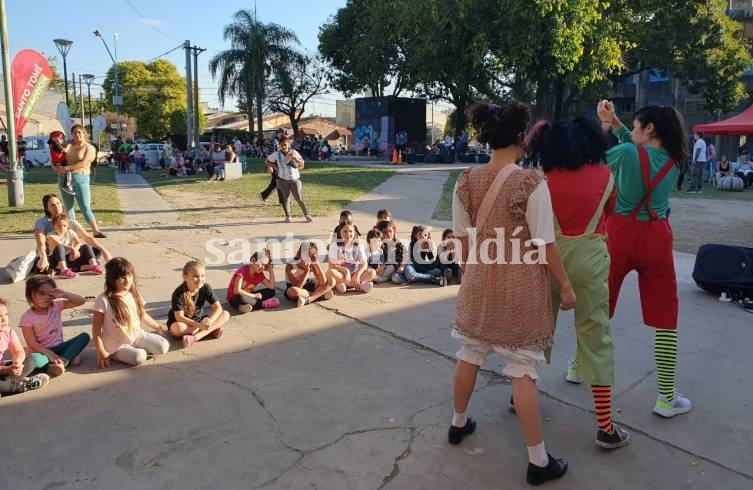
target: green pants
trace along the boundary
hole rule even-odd
[[[86,333],[81,333],[70,339],[49,349],[60,357],[64,359],[65,367],[68,367],[71,361],[82,352],[90,340],[90,336]],[[40,353],[31,353],[30,355],[35,361],[37,370],[44,372],[51,361],[48,357]]]
[[[608,280],[610,261],[605,240],[599,235],[585,235],[577,237],[558,238],[556,243],[564,265],[577,297],[574,326],[577,340],[578,376],[592,384],[601,385],[612,385],[614,380],[614,350],[609,319],[609,299]],[[552,284],[552,293],[555,322],[559,311],[560,297],[556,285]]]

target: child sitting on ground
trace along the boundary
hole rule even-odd
[[[44,275],[35,275],[26,280],[25,295],[30,307],[21,317],[19,324],[31,356],[35,360],[36,369],[43,370],[51,377],[61,376],[69,365],[78,366],[81,361],[80,355],[90,340],[89,334],[83,332],[64,342],[62,318],[62,311],[83,305],[85,301],[83,297],[57,288],[55,281],[51,277]]]
[[[385,221],[377,222],[376,229],[380,231],[382,235],[382,243],[381,245],[385,262],[385,267],[393,267],[393,272],[390,278],[395,284],[401,284],[405,282],[403,273],[407,257],[405,253],[405,248],[403,243],[397,240],[392,221]]]
[[[0,297],[0,396],[14,395],[41,388],[49,383],[49,376],[43,373],[29,376],[36,366],[33,359],[27,356],[18,336],[10,325],[10,321],[8,309],[8,301]],[[5,360],[4,356],[6,350],[10,352],[11,360]]]
[[[214,338],[219,338],[223,333],[223,326],[230,318],[229,313],[224,311],[219,300],[210,285],[205,282],[205,266],[203,262],[191,260],[185,264],[182,273],[184,282],[173,291],[171,301],[172,307],[168,315],[167,324],[172,335],[177,338],[181,338],[183,347],[186,348],[210,334]],[[211,306],[211,313],[203,315],[204,304]]]
[[[339,241],[331,243],[328,258],[330,271],[336,282],[335,289],[342,294],[350,287],[368,293],[373,287],[373,281],[376,276],[376,270],[368,268],[368,260],[365,252],[358,239],[354,225],[345,223],[335,229]]]
[[[437,254],[436,246],[431,236],[430,226],[422,225],[413,226],[409,250],[410,256],[403,275],[408,283],[418,282],[443,286],[447,286],[447,280],[442,274],[439,265]]]
[[[105,292],[98,296],[94,303],[92,321],[92,336],[97,355],[97,364],[99,368],[109,367],[112,359],[136,367],[146,361],[148,355],[160,355],[169,351],[169,343],[163,336],[164,329],[145,311],[145,304],[137,288],[134,266],[126,259],[118,257],[107,262],[105,268]],[[147,332],[142,329],[142,322],[154,329],[154,333]]]
[[[327,300],[333,297],[332,290],[336,283],[335,277],[329,270],[325,274],[319,261],[318,248],[315,242],[302,242],[292,262],[285,265],[287,288],[284,295],[292,301],[296,301],[298,308],[321,298]]]
[[[381,283],[390,281],[392,275],[395,271],[395,266],[386,264],[386,256],[382,247],[382,232],[376,229],[372,229],[367,233],[368,249],[368,261],[369,267],[375,270],[376,274],[373,282]]]
[[[243,265],[235,271],[228,286],[226,299],[230,305],[236,308],[241,312],[246,313],[264,308],[277,308],[281,302],[275,297],[275,279],[270,249],[264,249],[261,255],[258,250],[250,257],[250,264]]]
[[[65,134],[60,131],[52,131],[48,142],[51,160],[51,164],[56,167],[63,167],[67,166],[66,153],[71,146],[64,141]],[[72,173],[69,171],[65,171],[64,176],[64,183],[60,186],[61,190],[72,195],[76,195],[72,185]]]
[[[460,284],[461,279],[461,270],[459,264],[457,263],[458,255],[455,249],[456,241],[457,241],[453,233],[452,229],[445,229],[442,234],[442,240],[437,250],[440,268],[441,272],[448,282],[455,276]]]
[[[76,232],[70,228],[69,217],[65,214],[60,214],[52,218],[52,225],[53,231],[47,235],[47,241],[49,254],[48,260],[51,264],[57,262],[57,267],[59,275],[64,278],[74,278],[78,275],[69,265],[67,261],[69,259],[74,262],[80,267],[80,263],[84,261],[88,262],[89,267],[89,271],[95,274],[103,274],[103,269],[98,264],[94,250],[90,245],[82,241]]]
[[[339,238],[339,229],[345,224],[349,224],[353,225],[357,237],[361,237],[361,234],[354,222],[353,216],[350,210],[343,210],[340,214],[338,224],[332,234],[330,242],[335,243]]]
[[[398,229],[396,224],[389,210],[385,208],[378,211],[377,216],[377,225],[373,228],[376,229],[379,222],[386,221],[390,223],[393,230],[394,239],[397,239],[398,233]]]

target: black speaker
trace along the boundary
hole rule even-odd
[[[725,292],[732,295],[741,294],[747,297],[753,297],[753,248],[715,244],[707,244],[700,247],[697,254],[692,277],[699,287],[714,294]]]

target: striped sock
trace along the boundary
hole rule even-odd
[[[657,329],[655,331],[655,358],[658,380],[660,394],[670,403],[674,400],[675,392],[675,381],[676,365],[678,345],[678,335],[676,330]]]
[[[612,400],[612,390],[611,386],[595,385],[591,385],[591,388],[594,400],[598,428],[610,434],[614,431],[611,418],[612,414],[611,402]]]

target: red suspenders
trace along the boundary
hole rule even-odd
[[[644,185],[646,188],[646,193],[630,215],[631,218],[636,219],[642,208],[645,206],[649,214],[652,221],[659,220],[658,216],[654,210],[650,207],[650,196],[653,190],[657,187],[672,168],[674,164],[674,160],[670,158],[663,168],[656,174],[653,180],[650,179],[650,173],[649,160],[647,152],[643,146],[638,146],[637,149],[640,161]]]

